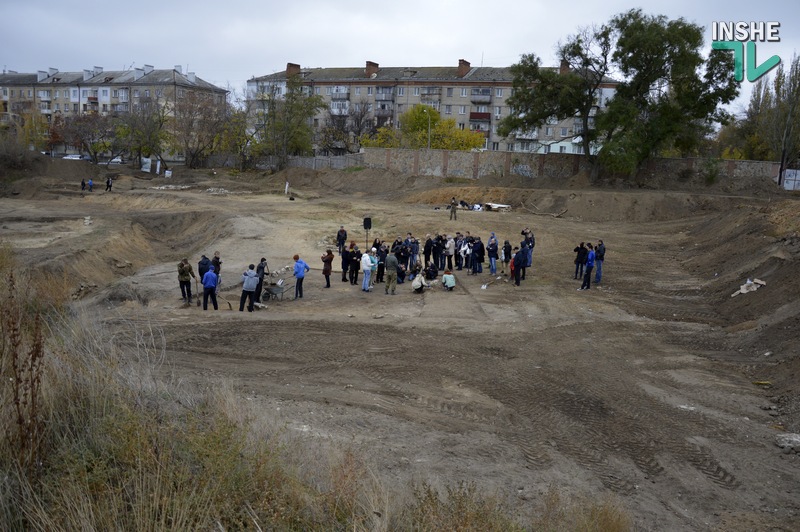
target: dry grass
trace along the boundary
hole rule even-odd
[[[332,449],[322,442],[294,440],[283,427],[221,383],[203,391],[190,390],[172,379],[165,364],[165,340],[159,329],[150,325],[146,316],[128,315],[125,322],[109,331],[95,315],[71,314],[67,307],[69,292],[65,279],[53,276],[9,277],[15,263],[9,246],[0,245],[0,272],[9,280],[0,300],[3,328],[0,420],[7,429],[0,448],[0,530],[232,530],[483,530],[511,531],[524,529],[497,500],[479,493],[473,485],[462,485],[441,494],[426,485],[415,490],[411,504],[400,505],[409,490],[390,491],[358,453],[348,449]],[[534,530],[625,530],[626,516],[613,505],[589,502],[562,508],[554,496]]]

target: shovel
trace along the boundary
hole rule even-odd
[[[196,288],[195,292],[196,300],[196,306],[199,307],[201,306],[201,298],[199,293],[198,282],[197,278],[195,276],[195,282]]]

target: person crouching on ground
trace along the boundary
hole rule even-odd
[[[296,279],[295,288],[295,299],[302,298],[303,296],[303,282],[306,272],[310,271],[310,268],[297,254],[292,257],[295,262],[293,274]]]
[[[203,297],[203,309],[204,311],[208,309],[208,299],[210,298],[213,304],[214,310],[218,310],[218,306],[217,302],[216,293],[218,281],[218,277],[215,272],[215,267],[211,264],[208,270],[204,275],[201,282],[204,288]]]
[[[454,276],[450,270],[446,270],[442,278],[442,285],[445,290],[450,291],[454,289],[456,282]]]
[[[256,289],[259,283],[259,279],[254,264],[250,264],[247,271],[246,269],[242,275],[243,290],[240,299],[239,311],[242,312],[244,309],[245,300],[249,298],[248,312],[253,312],[254,308],[254,298]]]

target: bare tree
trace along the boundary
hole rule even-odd
[[[225,103],[220,104],[213,95],[188,90],[184,95],[177,98],[170,121],[170,144],[175,151],[184,153],[187,167],[194,168],[200,167],[219,141],[221,132],[225,122],[226,114]]]

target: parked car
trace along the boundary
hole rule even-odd
[[[120,156],[112,158],[109,162],[109,164],[124,164],[124,159]]]
[[[63,157],[62,158],[62,159],[69,160],[82,160],[82,156],[79,154],[70,154]]]

